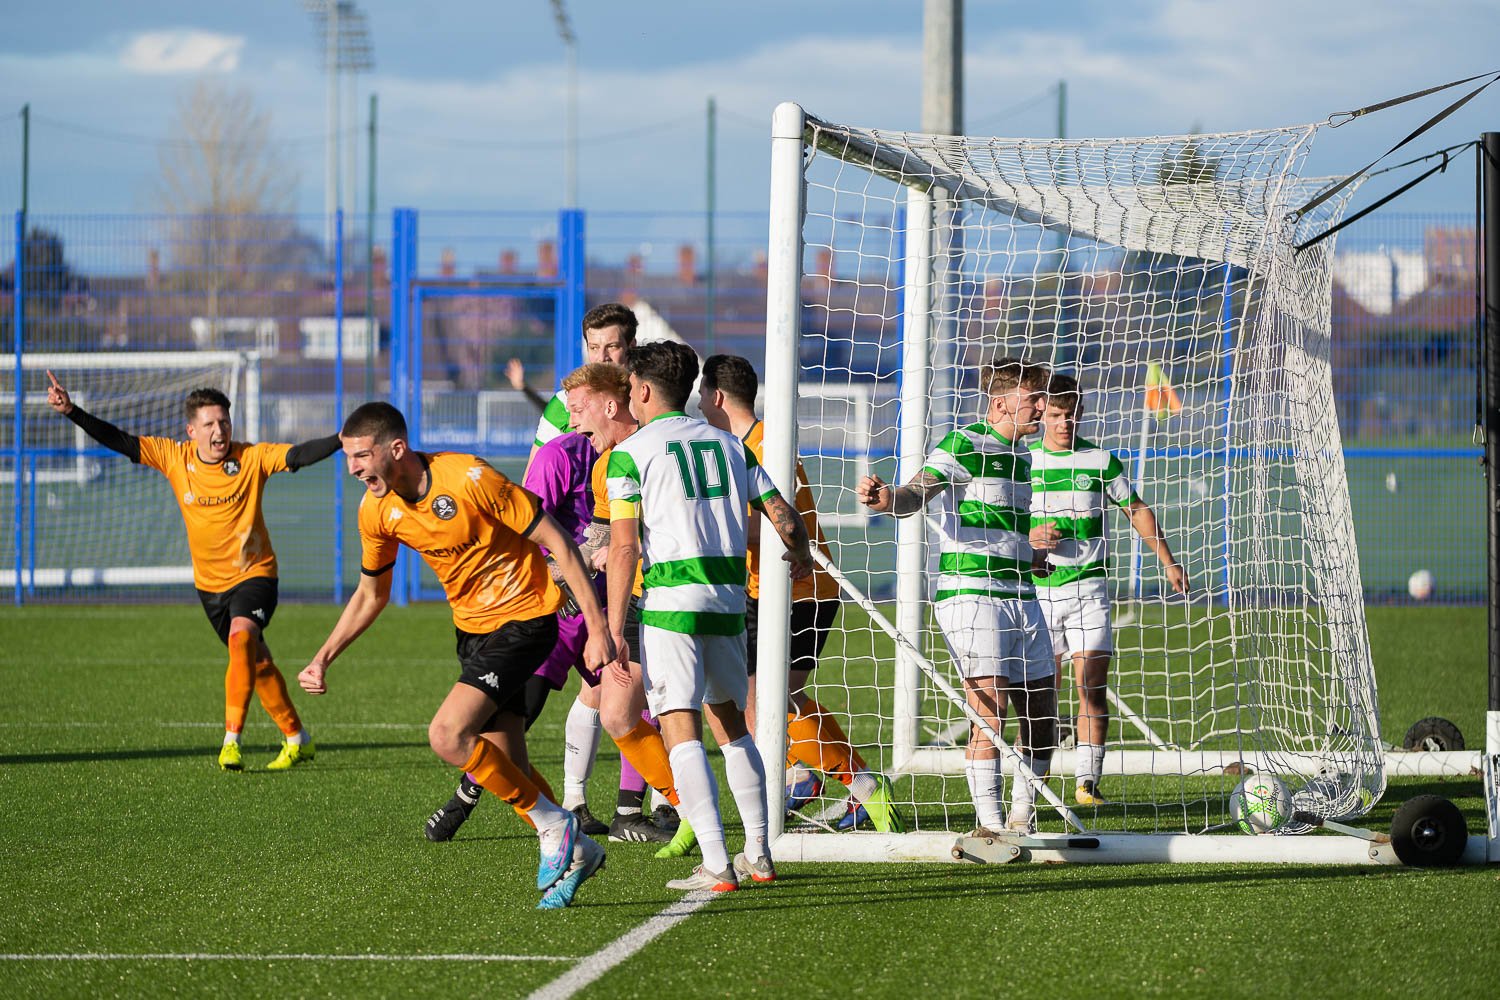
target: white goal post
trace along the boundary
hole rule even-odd
[[[19,573],[13,559],[0,566],[0,588],[24,587],[37,592],[60,593],[104,587],[114,591],[192,583],[193,572],[179,518],[170,512],[169,489],[160,477],[142,475],[119,456],[99,454],[105,449],[47,406],[47,371],[53,372],[77,405],[133,434],[181,437],[183,400],[192,389],[214,386],[230,396],[237,439],[259,441],[261,428],[261,357],[254,351],[147,351],[139,352],[39,352],[20,355],[21,387],[16,386],[17,359],[14,353],[0,360],[0,407],[22,406],[23,440],[7,440],[0,452],[0,479],[6,483],[5,500],[12,500],[17,475],[23,476],[25,543]],[[16,518],[15,504],[9,503],[6,514]]]
[[[1302,817],[1277,829],[1289,835],[1362,816],[1383,793],[1387,773],[1329,365],[1330,240],[1299,254],[1292,247],[1340,218],[1349,189],[1302,217],[1293,213],[1321,184],[1298,177],[1316,126],[1221,135],[1098,140],[1019,140],[890,132],[825,123],[786,103],[773,116],[765,384],[765,468],[784,490],[793,482],[801,434],[844,481],[824,483],[818,502],[845,604],[809,689],[838,718],[871,767],[890,775],[909,833],[833,832],[847,790],[827,781],[821,802],[786,820],[778,781],[768,789],[775,856],[789,860],[950,860],[957,833],[975,826],[960,744],[977,720],[954,692],[959,678],[932,609],[940,535],[934,518],[868,517],[851,504],[855,479],[873,467],[888,482],[908,482],[943,435],[982,416],[976,370],[999,356],[1016,356],[1078,377],[1085,399],[1079,434],[1126,458],[1124,462],[1194,580],[1192,601],[1177,600],[1148,563],[1141,578],[1129,558],[1130,524],[1108,513],[1111,592],[1132,599],[1133,622],[1117,621],[1103,775],[1118,801],[1086,810],[1048,788],[1029,854],[1049,860],[1261,860],[1394,864],[1390,848],[1351,836],[1248,836],[1238,833],[1228,800],[1241,775],[1261,770],[1282,776]],[[760,581],[757,739],[771,775],[786,761],[790,581],[770,571]],[[1171,416],[1143,416],[1139,389],[1148,366],[1173,385]],[[825,402],[853,399],[869,412],[858,429]],[[872,446],[875,425],[895,427],[894,462]],[[1052,759],[1052,774],[1072,778],[1075,755],[1065,748]],[[762,566],[780,566],[774,535],[765,535]],[[1062,715],[1077,711],[1065,681]],[[808,273],[808,254],[833,264]]]

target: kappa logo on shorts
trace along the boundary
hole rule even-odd
[[[223,471],[229,476],[236,476],[240,470],[240,464],[235,458],[226,458],[222,464]]]
[[[441,520],[451,520],[457,515],[457,507],[455,499],[445,493],[436,497],[432,503],[433,513]]]
[[[499,677],[493,672],[482,675],[477,679],[493,688],[498,689]]]
[[[264,623],[265,617],[264,610],[260,608],[252,609],[251,615]]]

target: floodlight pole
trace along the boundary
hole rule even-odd
[[[1481,217],[1483,228],[1483,262],[1482,321],[1480,355],[1482,362],[1482,429],[1487,490],[1488,700],[1486,725],[1485,787],[1488,819],[1488,857],[1491,862],[1500,861],[1500,132],[1483,132],[1479,149],[1481,177]]]

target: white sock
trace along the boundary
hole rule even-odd
[[[868,771],[860,771],[853,775],[849,788],[851,796],[858,802],[863,803],[878,790],[879,785],[874,775]]]
[[[241,741],[241,733],[226,731],[223,741],[224,745],[235,744],[239,744]]]
[[[1029,818],[1035,808],[1035,790],[1031,783],[1017,770],[1013,778],[1012,804],[1010,814],[1012,819]],[[1029,755],[1021,755],[1021,762],[1039,778],[1046,778],[1050,765],[1051,753],[1043,757],[1036,757]]]
[[[1102,772],[1103,762],[1106,751],[1104,745],[1097,745],[1092,748],[1091,772],[1095,778],[1096,782],[1102,779]]]
[[[535,805],[526,812],[535,826],[544,851],[554,850],[572,817],[570,813],[551,801],[544,794],[539,794]]]
[[[1087,781],[1098,782],[1100,775],[1103,747],[1094,744],[1080,743],[1076,748],[1077,755],[1075,772],[1076,782],[1081,784]]]
[[[965,760],[965,773],[976,810],[978,825],[993,830],[1001,828],[1004,824],[1001,811],[1001,761],[997,759]]]
[[[654,813],[659,808],[663,806],[671,806],[670,801],[655,788],[651,788],[649,801],[650,805],[650,811]]]
[[[284,734],[284,740],[287,744],[296,745],[306,744],[310,738],[305,730],[300,730],[292,734]]]
[[[680,801],[679,814],[688,821],[697,837],[705,869],[715,873],[722,873],[730,866],[717,801],[718,789],[701,741],[688,741],[671,748],[669,758]]]
[[[741,817],[745,833],[745,856],[753,863],[767,854],[766,776],[761,756],[749,734],[721,747],[727,780]]]
[[[584,705],[576,698],[568,713],[565,724],[564,789],[563,808],[570,810],[585,804],[587,783],[593,769],[602,731],[599,712]]]

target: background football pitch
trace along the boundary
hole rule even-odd
[[[679,897],[662,886],[689,864],[654,860],[646,846],[609,844],[609,864],[568,912],[535,912],[535,837],[507,809],[487,800],[452,844],[432,845],[421,836],[422,819],[451,793],[454,774],[426,749],[426,722],[455,675],[445,607],[392,608],[331,671],[329,696],[297,699],[318,741],[318,760],[284,775],[264,772],[277,735],[256,708],[246,736],[250,772],[231,776],[215,769],[224,654],[195,606],[9,608],[0,618],[0,996],[197,995],[517,996],[544,986],[657,915]],[[1500,923],[1500,869],[1416,870],[1244,865],[1075,867],[784,864],[780,881],[711,901],[586,988],[596,996],[836,995],[960,996],[1021,991],[1059,996],[1292,994],[1492,996]],[[1474,746],[1483,741],[1484,609],[1427,607],[1370,609],[1385,739],[1398,741],[1411,721],[1436,713],[1454,720]],[[269,633],[286,674],[294,675],[337,617],[337,607],[284,605]],[[1477,833],[1484,821],[1478,781],[1395,781],[1367,825],[1383,829],[1399,801],[1426,790],[1453,798]],[[558,781],[567,692],[556,696],[532,734],[533,756]],[[596,813],[608,814],[617,770],[605,750],[589,794]]]

